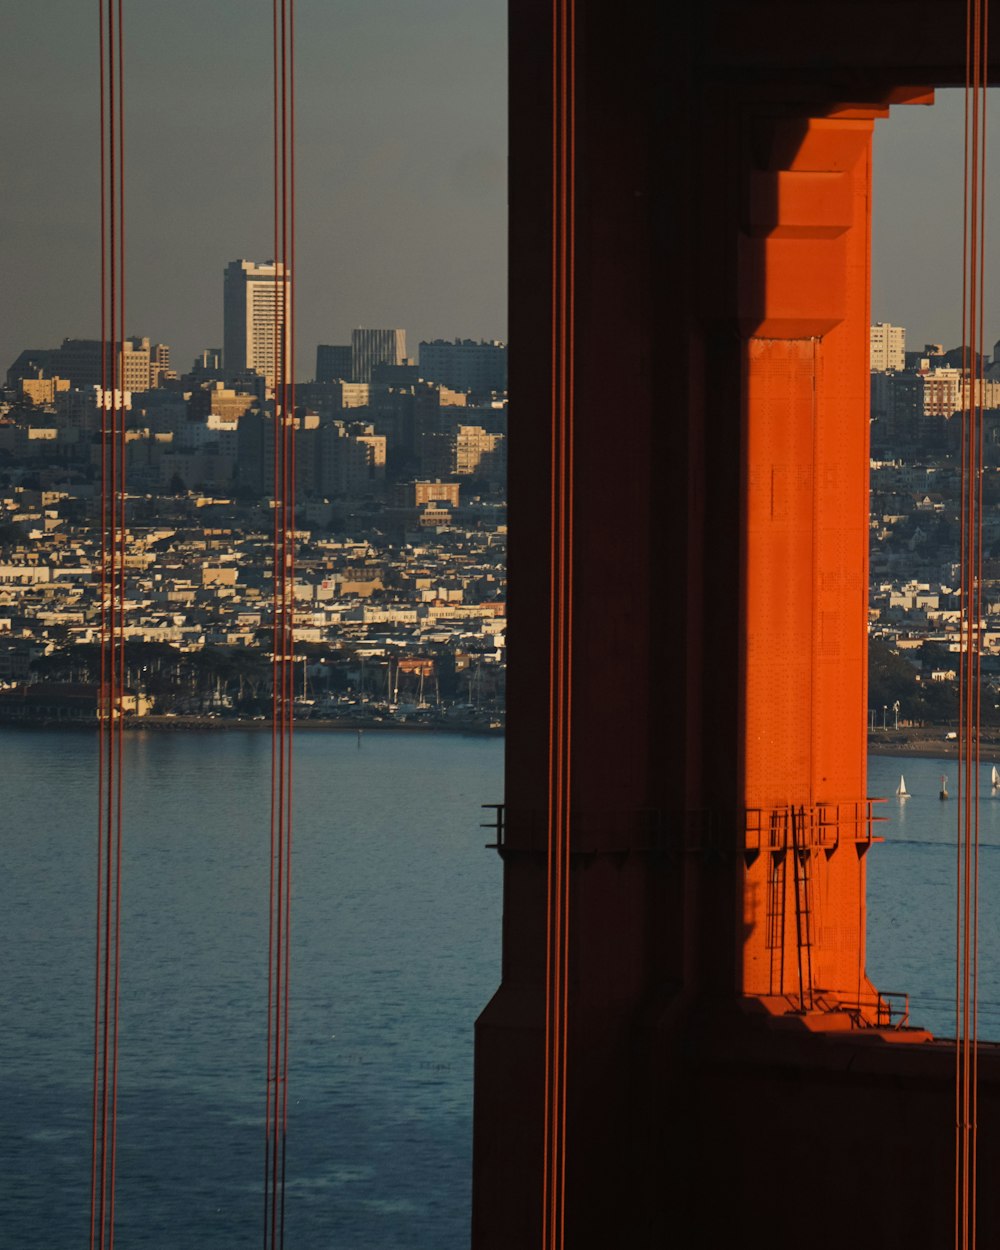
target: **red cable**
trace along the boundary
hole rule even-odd
[[[106,230],[105,53],[103,0],[98,0],[100,114],[100,272],[101,386],[101,491],[100,513],[101,535],[100,558],[100,683],[97,703],[99,712],[103,705],[106,680],[107,610],[106,604],[107,528],[106,510],[107,454],[105,397],[107,388]],[[99,1143],[100,1047],[101,1025],[101,927],[103,888],[103,877],[104,735],[103,725],[99,722],[98,741],[97,883],[95,915],[96,926],[95,939],[94,1057],[92,1079],[91,1185],[89,1246],[94,1250],[96,1229]]]
[[[274,143],[274,405],[272,645],[272,740],[268,966],[267,1083],[265,1141],[264,1248],[284,1245],[284,1201],[287,1152],[291,887],[292,743],[294,704],[294,509],[295,505],[294,384],[288,382],[294,356],[294,314],[291,296],[294,261],[294,142],[293,63],[294,0],[272,0]]]
[[[558,235],[557,192],[558,114],[556,104],[558,73],[558,0],[553,0],[552,19],[552,170],[551,267],[550,280],[552,296],[550,358],[552,381],[550,425],[550,518],[549,655],[548,660],[549,693],[547,858],[546,865],[546,926],[544,1080],[542,1217],[542,1250],[548,1247],[550,1199],[552,1074],[550,1057],[554,1043],[552,1010],[554,907],[553,887],[554,865],[554,834],[552,804],[555,782],[555,740],[554,736],[556,649],[556,604],[555,579],[557,535],[556,514],[556,479],[558,412],[558,332],[555,302],[558,282],[557,243]]]
[[[966,756],[965,761],[966,791],[965,812],[963,975],[963,1208],[965,1245],[974,1246],[976,1232],[971,1225],[971,1173],[974,1169],[970,1120],[972,1040],[971,1015],[973,1003],[971,980],[971,945],[973,882],[973,828],[978,789],[975,765],[978,749],[974,734],[976,716],[978,627],[977,543],[976,520],[979,493],[978,472],[978,410],[977,381],[979,372],[977,354],[980,333],[977,293],[981,239],[979,215],[981,145],[979,103],[980,0],[976,0],[973,36],[973,85],[971,209],[970,354],[970,398],[968,522],[969,527],[967,579],[967,667],[965,737]]]
[[[285,939],[283,897],[284,871],[284,823],[286,795],[287,639],[287,403],[285,347],[286,315],[283,298],[287,197],[285,176],[286,150],[285,90],[286,86],[285,0],[280,1],[280,81],[279,86],[280,130],[280,249],[275,259],[275,309],[280,331],[274,345],[277,368],[275,409],[280,428],[280,475],[281,479],[280,510],[280,626],[281,650],[279,662],[280,687],[278,827],[276,904],[275,999],[276,1021],[273,1064],[274,1082],[273,1114],[274,1118],[275,1146],[272,1162],[272,1188],[271,1245],[277,1246],[279,1191],[279,1140],[281,1117],[280,1057],[284,1025],[283,1016],[283,953]]]
[[[553,0],[552,23],[552,243],[551,266],[552,311],[551,344],[552,400],[550,450],[552,483],[550,493],[549,681],[548,806],[546,893],[545,1065],[544,1092],[542,1221],[542,1248],[548,1250],[551,1244],[551,1176],[553,1144],[553,1107],[554,1089],[552,1056],[556,1046],[557,1023],[552,1009],[555,969],[554,951],[557,896],[554,889],[556,866],[556,840],[554,810],[558,768],[556,726],[557,707],[556,686],[558,621],[558,596],[556,578],[558,554],[558,459],[559,403],[558,244],[559,235],[558,194],[559,113],[558,108],[559,55],[558,32],[559,0]]]
[[[293,786],[295,555],[295,511],[296,493],[294,356],[295,332],[294,284],[295,276],[295,147],[294,82],[294,0],[288,0],[287,93],[289,129],[287,155],[288,181],[288,249],[285,259],[282,284],[284,317],[287,328],[287,342],[284,366],[289,404],[287,421],[288,501],[288,519],[291,528],[288,555],[289,598],[288,603],[288,644],[285,652],[288,682],[287,801],[285,828],[285,944],[282,1080],[282,1144],[280,1245],[284,1247],[285,1182],[288,1116],[289,1003],[290,985],[292,804]]]
[[[105,731],[109,736],[107,759],[107,804],[104,835],[105,845],[106,881],[103,918],[104,966],[102,1013],[102,1069],[101,1190],[100,1224],[102,1248],[106,1241],[108,1078],[110,951],[109,939],[111,883],[111,816],[114,788],[114,763],[112,722],[115,684],[114,642],[116,635],[116,617],[115,606],[116,514],[113,491],[117,473],[114,398],[116,370],[114,347],[116,331],[116,208],[115,186],[117,161],[115,137],[115,93],[113,8],[109,0],[107,15],[108,24],[109,90],[109,302],[111,399],[109,461],[110,474],[108,492],[110,584],[109,589],[109,703],[105,713]]]
[[[570,836],[572,760],[571,750],[573,674],[574,477],[575,349],[575,101],[575,5],[571,0],[567,5],[568,28],[565,39],[566,117],[566,139],[568,174],[568,187],[565,197],[567,219],[566,274],[567,323],[565,329],[567,344],[566,379],[566,512],[565,517],[567,560],[566,575],[566,687],[565,702],[566,776],[565,781],[566,809],[564,854],[566,869],[564,888],[565,931],[563,949],[563,1028],[562,1081],[563,1097],[561,1134],[562,1144],[560,1183],[560,1247],[565,1237],[567,1110],[567,1068],[569,1013],[569,934]]]
[[[552,21],[552,351],[551,510],[550,517],[549,778],[545,990],[546,1000],[542,1220],[543,1250],[559,1250],[565,1240],[569,978],[569,911],[570,899],[573,532],[573,280],[575,155],[573,150],[574,66],[573,62],[574,14],[572,0],[553,0]]]
[[[116,779],[114,941],[113,1042],[112,1067],[109,1222],[109,1250],[114,1246],[117,1147],[120,1002],[121,892],[124,768],[125,622],[126,586],[126,416],[124,368],[126,288],[125,249],[124,124],[124,73],[123,0],[117,0],[118,79],[119,197],[119,310],[120,346],[119,384],[115,393],[115,402],[119,401],[119,468],[120,512],[118,542],[119,574],[119,614],[117,699],[111,722],[116,735]]]
[[[963,1206],[962,1197],[962,1071],[962,944],[963,921],[962,860],[963,849],[962,808],[964,792],[962,766],[964,737],[960,736],[959,743],[956,843],[955,1011],[955,1120],[954,1233],[956,1250],[960,1250]],[[967,377],[968,351],[969,209],[971,45],[972,29],[971,0],[967,0],[966,27],[966,75],[964,99],[962,266],[962,375]],[[966,467],[969,434],[963,389],[963,406],[961,432],[960,564],[963,590],[963,613],[967,602],[968,587],[966,577],[967,560],[966,543],[967,538],[968,478]],[[964,636],[960,634],[958,701],[960,735],[964,733],[966,701],[965,689],[967,660]]]
[[[972,1089],[971,1124],[973,1165],[971,1183],[971,1205],[970,1216],[974,1243],[977,1218],[978,1056],[979,888],[979,784],[981,705],[981,644],[977,649],[976,775],[977,779],[974,880],[973,971],[972,985],[973,999],[972,1019],[973,1023]],[[985,233],[986,211],[986,112],[988,77],[987,69],[989,6],[988,1],[983,7],[981,98],[982,116],[982,167],[980,212],[983,234],[980,255],[979,289],[980,299],[980,363],[983,357],[985,318]],[[983,542],[982,479],[979,475],[977,540],[978,544],[978,586],[977,628],[982,620]],[[985,377],[980,365],[979,454],[979,466],[983,465],[983,410],[985,406]]]
[[[971,1091],[969,1111],[971,1157],[969,1219],[973,1247],[976,1240],[978,1066],[978,935],[979,913],[979,789],[982,685],[981,675],[983,601],[983,504],[982,493],[983,437],[985,398],[985,379],[982,363],[984,357],[985,297],[986,148],[986,90],[988,81],[987,60],[989,3],[983,0],[977,29],[980,45],[977,67],[979,77],[980,143],[979,167],[980,195],[978,206],[980,243],[978,261],[978,335],[976,365],[976,481],[975,554],[976,589],[975,708],[975,800],[973,838],[971,971],[971,1051],[970,1074]]]
[[[103,917],[104,969],[102,1012],[102,1090],[100,1231],[102,1248],[106,1245],[108,1180],[107,1154],[109,1103],[108,1098],[110,959],[110,919],[112,888],[112,812],[115,767],[113,729],[114,696],[116,681],[114,644],[117,630],[115,601],[116,519],[114,489],[117,473],[114,394],[117,385],[115,343],[117,323],[116,284],[116,201],[117,151],[115,137],[115,50],[113,8],[109,0],[107,15],[108,26],[109,154],[109,305],[111,398],[108,495],[110,576],[109,593],[109,637],[108,650],[109,702],[105,712],[106,731],[109,737],[107,756],[107,805],[105,815],[105,892]]]
[[[959,755],[960,785],[957,840],[956,979],[956,1077],[955,1250],[974,1250],[976,1240],[978,1061],[979,774],[980,762],[983,535],[982,492],[984,378],[983,374],[985,259],[985,151],[988,17],[988,0],[967,0],[963,225],[963,277],[962,532],[961,555],[963,603],[959,693],[960,726]]]
[[[963,1200],[963,1028],[962,938],[964,929],[962,876],[964,840],[962,823],[964,787],[963,763],[965,746],[964,729],[966,718],[966,671],[967,667],[966,638],[964,632],[960,640],[959,720],[960,725],[956,854],[956,965],[955,1166],[955,1248],[961,1250],[965,1207]],[[970,138],[971,39],[972,35],[971,0],[967,0],[966,45],[966,75],[964,107],[963,240],[962,294],[962,321],[963,377],[968,376],[968,350],[969,216]],[[961,511],[962,519],[960,553],[963,590],[963,620],[968,615],[967,550],[968,479],[967,464],[969,435],[963,390]]]
[[[269,1241],[271,1185],[271,1115],[272,1077],[271,1054],[273,1036],[275,916],[274,899],[277,826],[276,799],[277,792],[279,661],[280,646],[278,601],[279,551],[278,515],[279,479],[278,415],[276,403],[273,425],[274,458],[272,476],[272,499],[273,521],[272,544],[272,699],[269,888],[269,922],[267,992],[266,1070],[264,1188],[264,1218],[263,1229],[265,1250]],[[275,355],[280,334],[277,276],[279,200],[278,153],[278,0],[272,0],[273,140],[273,254],[276,271],[273,340]]]
[[[122,705],[125,684],[124,617],[126,594],[125,547],[125,472],[126,430],[123,365],[125,298],[124,168],[124,52],[122,0],[99,0],[100,172],[101,349],[100,378],[101,499],[100,504],[100,671],[98,697],[98,825],[95,957],[94,1042],[91,1149],[90,1246],[110,1250],[114,1246],[119,1056],[123,805],[124,767]]]

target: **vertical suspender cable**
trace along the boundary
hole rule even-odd
[[[283,107],[287,112],[287,142],[282,146],[285,153],[287,246],[284,256],[285,277],[281,287],[285,314],[286,333],[283,339],[283,381],[286,387],[285,449],[288,550],[287,554],[288,588],[287,644],[284,649],[286,669],[287,717],[285,844],[285,901],[284,986],[282,1076],[282,1140],[280,1245],[284,1247],[285,1181],[288,1117],[288,1080],[291,911],[291,872],[293,773],[295,562],[296,502],[295,384],[294,379],[295,310],[293,285],[296,269],[295,246],[295,89],[294,84],[295,62],[294,0],[287,0],[287,37],[283,34],[286,71]]]
[[[94,1030],[89,1237],[90,1249],[111,1250],[114,1244],[119,1054],[123,799],[123,736],[125,568],[125,485],[126,407],[123,371],[125,284],[124,186],[124,52],[122,0],[98,0],[100,74],[100,256],[101,384],[99,389],[101,486],[100,517],[100,672],[97,703],[98,727],[98,826],[95,949]]]
[[[551,372],[552,378],[549,645],[549,705],[548,828],[545,990],[546,999],[542,1224],[542,1250],[561,1250],[565,1243],[570,907],[573,518],[574,305],[575,105],[575,0],[552,0],[552,241],[551,264],[552,302]]]
[[[107,225],[106,180],[107,176],[105,50],[105,32],[103,0],[98,1],[99,44],[100,212],[100,321],[101,356],[100,444],[101,490],[99,510],[100,527],[99,628],[100,663],[98,711],[103,712],[104,689],[108,678],[106,661],[108,629],[107,596],[107,452],[105,395],[108,387],[107,344]],[[98,783],[96,904],[95,908],[94,1045],[92,1084],[91,1189],[89,1246],[93,1250],[96,1243],[99,1197],[99,1162],[102,1140],[100,1129],[103,1117],[101,1098],[101,995],[102,979],[103,855],[105,738],[103,722],[98,730]]]
[[[277,408],[275,403],[273,426],[272,507],[272,673],[271,774],[269,872],[266,1067],[263,1238],[265,1250],[270,1241],[272,1185],[271,1180],[271,1158],[273,1133],[272,1112],[272,1037],[274,1026],[275,870],[275,854],[277,841],[278,749],[279,723],[278,710],[280,663],[278,592],[280,540],[278,503],[280,491]],[[279,41],[277,0],[272,2],[273,147],[273,258],[276,266],[279,252],[278,240],[280,180],[278,170],[279,141],[278,126]],[[276,280],[272,331],[273,343],[277,344],[280,331],[278,300],[279,285]]]
[[[983,487],[985,387],[985,279],[988,63],[989,33],[989,0],[982,0],[979,69],[980,184],[979,189],[978,330],[976,384],[978,391],[977,422],[976,567],[976,647],[975,651],[976,677],[975,737],[976,769],[973,882],[972,969],[971,984],[972,1002],[971,1013],[972,1035],[970,1128],[971,1144],[970,1216],[971,1246],[975,1248],[977,1220],[978,1094],[979,883],[980,852],[979,799],[982,681],[981,676],[982,632],[984,617],[983,584]]]
[[[986,110],[988,50],[988,0],[967,0],[963,223],[963,307],[961,552],[962,606],[959,699],[959,796],[956,845],[956,887],[955,1250],[974,1250],[976,1243],[978,1016],[979,787],[981,699],[982,598],[982,487],[984,387],[983,360],[984,335]]]
[[[110,1152],[109,1247],[114,1245],[115,1184],[117,1157],[119,1033],[120,1003],[121,885],[124,776],[125,616],[126,592],[126,411],[124,367],[126,290],[125,283],[124,98],[123,0],[117,0],[118,149],[119,157],[118,195],[119,199],[118,226],[118,297],[119,323],[115,349],[118,378],[114,392],[113,411],[117,414],[118,504],[119,513],[115,548],[118,556],[118,615],[116,705],[111,718],[115,739],[115,834],[114,965],[111,1148]]]
[[[286,1165],[287,1161],[292,809],[292,753],[294,710],[294,573],[295,514],[294,385],[290,380],[294,365],[294,31],[294,0],[272,0],[274,143],[274,295],[273,350],[270,384],[273,394],[273,438],[272,731],[267,1019],[263,1239],[265,1250],[276,1250],[284,1245]]]
[[[965,1250],[968,1244],[968,1063],[968,998],[966,944],[968,932],[968,799],[970,778],[967,774],[971,717],[969,710],[971,591],[969,582],[971,493],[974,485],[968,466],[973,444],[971,412],[972,391],[970,293],[974,239],[973,207],[976,201],[971,185],[975,166],[975,98],[973,90],[973,0],[967,2],[963,204],[962,373],[961,570],[963,596],[960,641],[958,797],[956,852],[956,1053],[955,1236],[956,1250]]]

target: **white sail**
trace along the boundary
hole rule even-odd
[[[991,778],[992,788],[996,789],[1000,788],[1000,772],[998,772],[997,766],[994,764],[992,768]]]
[[[896,791],[896,796],[900,798],[905,798],[909,797],[909,793],[906,787],[905,781],[905,777],[901,775]]]

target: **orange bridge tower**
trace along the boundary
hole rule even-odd
[[[694,1246],[945,1246],[953,1236],[954,1050],[901,1023],[894,1003],[865,972],[865,870],[876,827],[866,787],[866,628],[868,513],[868,345],[872,131],[895,105],[930,103],[933,87],[964,81],[965,5],[958,0],[706,0],[682,10],[584,0],[510,0],[511,288],[510,589],[507,773],[501,848],[504,875],[503,982],[476,1024],[473,1248]],[[988,1176],[999,1160],[996,1062],[980,1058],[980,1171]],[[979,1188],[982,1244],[1000,1241],[996,1187]]]

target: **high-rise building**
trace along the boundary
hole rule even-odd
[[[255,372],[264,377],[269,388],[275,384],[280,374],[279,356],[285,355],[285,310],[291,274],[285,271],[283,263],[271,261],[260,264],[242,259],[230,262],[225,271],[223,360],[227,376]]]
[[[66,339],[60,347],[51,352],[51,371],[69,379],[74,388],[82,389],[109,381],[114,375],[114,359],[116,348],[120,348],[120,344],[108,345],[102,373],[101,340]]]
[[[905,328],[879,322],[870,327],[870,369],[879,371],[888,370],[902,370],[905,366]]]
[[[161,386],[164,382],[177,376],[171,367],[171,349],[167,344],[155,343],[150,346],[150,379],[149,384],[152,389]]]
[[[456,390],[485,395],[507,390],[507,347],[500,341],[456,340],[452,342],[441,340],[419,343],[420,374],[425,380],[441,383]]]
[[[220,372],[222,368],[222,348],[210,347],[202,351],[194,360],[192,370],[198,372]]]
[[[134,336],[125,340],[121,347],[120,384],[123,389],[130,392],[143,392],[150,388],[150,339]]]
[[[502,434],[489,433],[481,427],[462,424],[448,431],[424,431],[420,441],[420,470],[429,477],[480,477],[498,484],[504,480],[506,472],[506,452],[505,439]]]
[[[170,369],[170,347],[165,344],[152,344],[148,337],[131,336],[120,342],[107,344],[103,371],[101,356],[101,340],[64,339],[60,347],[48,349],[30,349],[23,351],[7,371],[7,386],[15,386],[22,377],[33,378],[58,376],[68,380],[73,388],[82,389],[111,383],[116,376],[121,389],[136,393],[160,386],[165,379],[175,376]]]
[[[386,472],[386,437],[376,434],[371,423],[336,420],[321,427],[319,431],[318,447],[319,491],[332,497],[355,498],[381,493],[384,487]]]
[[[23,379],[34,379],[52,376],[55,353],[54,349],[40,348],[22,350],[6,372],[6,384],[8,388],[17,389],[18,383]]]
[[[352,331],[352,366],[353,382],[370,382],[373,367],[378,364],[402,365],[405,361],[405,329],[369,329],[359,328]]]
[[[317,348],[317,354],[315,380],[321,383],[327,383],[337,381],[352,381],[353,359],[351,345],[333,345],[319,344]]]

